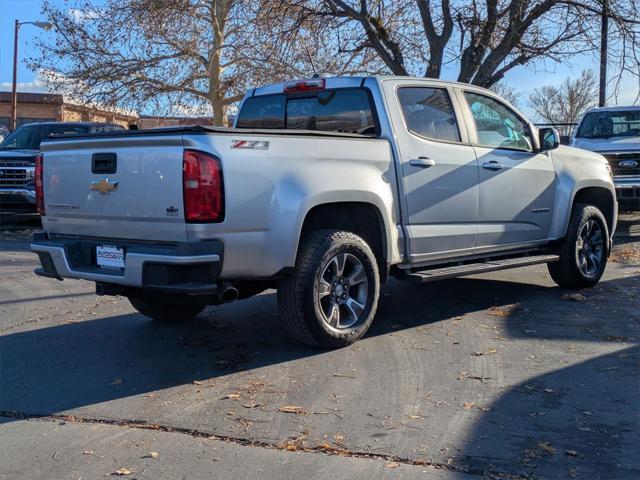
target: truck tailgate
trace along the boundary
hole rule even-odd
[[[43,219],[43,226],[49,233],[118,239],[182,242],[187,240],[183,209],[182,168],[183,154],[182,135],[147,135],[140,135],[50,140],[42,143],[45,215]]]

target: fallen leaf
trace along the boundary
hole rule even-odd
[[[83,450],[83,454],[88,455],[90,455],[94,453],[93,451],[89,450],[85,450],[84,452]]]
[[[158,458],[159,455],[158,452],[154,451],[150,451],[152,452],[149,452],[148,457],[154,459]]]
[[[240,397],[240,395],[235,393],[230,393],[232,394],[228,394],[221,398],[223,399],[238,400]]]
[[[307,412],[304,408],[300,406],[286,405],[287,406],[278,407],[277,411],[284,413],[302,414],[306,414]]]
[[[194,380],[192,383],[195,385],[202,385],[202,382],[200,381]]]
[[[555,454],[556,450],[550,443],[546,442],[538,442],[537,447],[545,451],[550,454]]]
[[[111,385],[119,385],[124,383],[124,380],[121,378],[116,378],[112,383],[111,381]]]
[[[400,463],[392,461],[390,461],[384,466],[387,468],[396,468],[400,466]]]
[[[577,457],[579,455],[577,451],[573,450],[565,450],[565,454],[570,456]]]
[[[122,467],[114,472],[112,475],[121,476],[125,476],[129,475],[133,473],[133,471],[128,469],[129,468]]]
[[[561,296],[561,300],[574,301],[582,301],[586,300],[587,297],[579,293],[569,293],[571,294],[566,294]]]
[[[414,419],[420,419],[423,417],[419,415],[409,415],[409,418]]]
[[[472,352],[471,355],[474,356],[480,356],[497,353],[498,349],[492,347],[487,350],[488,351],[482,352]]]

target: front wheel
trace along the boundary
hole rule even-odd
[[[371,325],[376,312],[380,288],[380,280],[376,259],[370,248],[362,238],[350,232],[330,230],[311,231],[303,240],[293,274],[278,285],[278,302],[281,316],[289,333],[295,340],[308,345],[330,348],[339,348],[350,344],[361,338]]]
[[[191,320],[203,310],[205,305],[198,301],[185,295],[184,298],[165,300],[160,300],[147,296],[128,297],[129,301],[134,308],[143,315],[161,322],[173,322]]]
[[[561,287],[577,289],[591,287],[597,284],[604,272],[610,247],[608,227],[602,212],[596,206],[583,204],[576,204],[573,208],[565,238],[559,252],[559,261],[548,264],[548,269],[553,280]]]

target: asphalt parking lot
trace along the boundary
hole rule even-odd
[[[366,338],[349,348],[328,352],[292,345],[279,324],[274,290],[242,302],[208,308],[192,323],[161,326],[135,312],[124,298],[95,297],[91,283],[68,280],[59,282],[34,276],[37,258],[28,251],[29,223],[2,231],[0,257],[0,479],[135,479],[365,478],[490,479],[535,478],[631,479],[640,477],[640,239],[634,219],[620,238],[600,286],[576,295],[553,286],[544,265],[422,285],[391,281],[386,284],[377,319]]]

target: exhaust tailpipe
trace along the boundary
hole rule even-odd
[[[217,291],[217,295],[221,302],[226,303],[233,302],[238,298],[239,292],[235,287],[228,283],[224,283]]]

